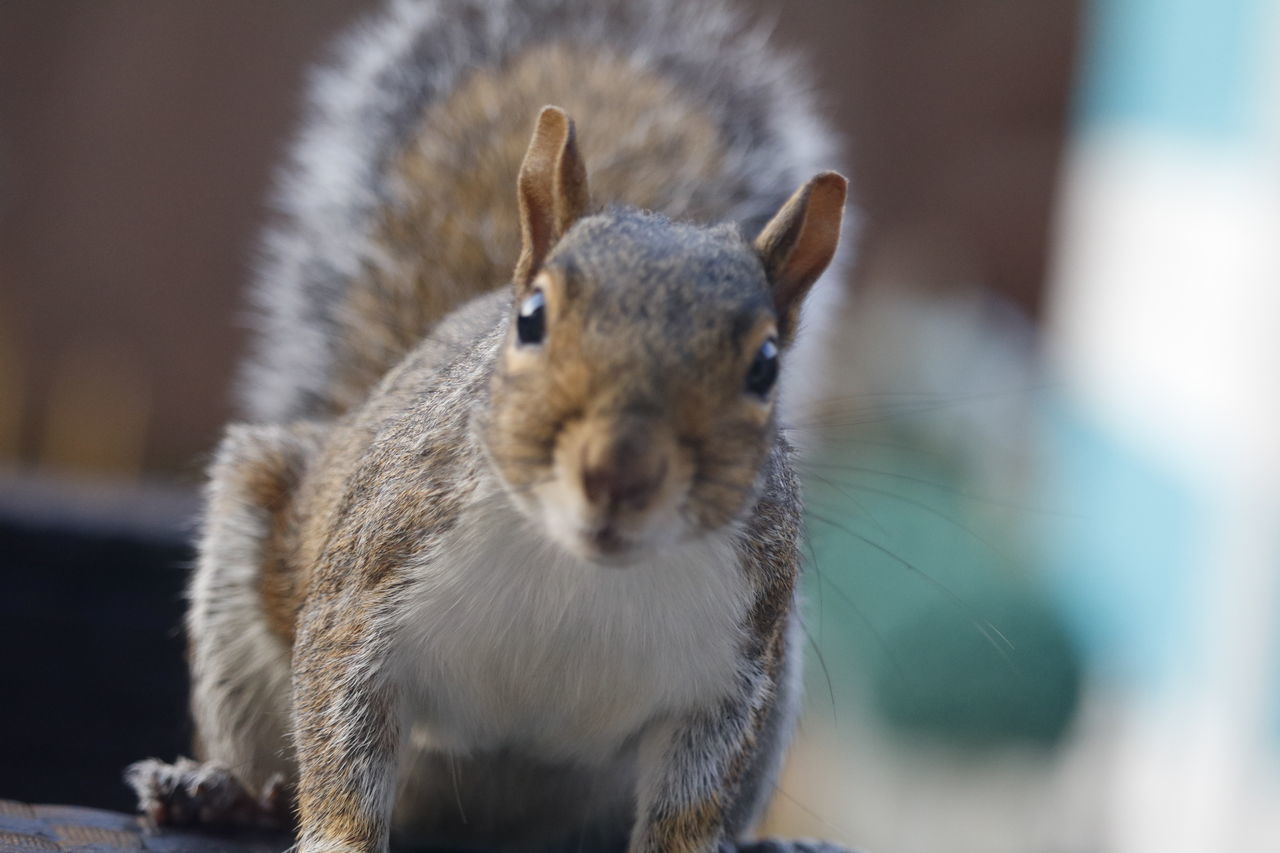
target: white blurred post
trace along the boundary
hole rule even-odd
[[[1088,448],[1071,457],[1069,499],[1095,528],[1094,539],[1052,567],[1099,674],[1093,693],[1109,719],[1110,768],[1096,796],[1101,850],[1119,853],[1243,853],[1280,850],[1280,413],[1280,65],[1280,9],[1264,0],[1097,0],[1091,3],[1079,121],[1066,171],[1058,228],[1049,337],[1049,364],[1061,380],[1061,407]],[[1119,483],[1132,490],[1134,505],[1103,519],[1089,519],[1090,507],[1113,506],[1116,495],[1098,493]],[[1063,439],[1046,441],[1047,466],[1065,465]],[[1150,509],[1160,491],[1177,491],[1178,512]],[[1153,540],[1162,537],[1185,544],[1170,559]],[[1134,477],[1109,477],[1113,467],[1130,465],[1133,456]]]

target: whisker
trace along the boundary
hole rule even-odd
[[[815,463],[802,461],[796,467],[806,471],[813,469],[846,471],[879,476],[915,483],[937,489],[946,493],[984,504],[1039,515],[1067,518],[1082,519],[1087,516],[1070,511],[1035,507],[973,493],[942,483],[924,478],[906,474],[861,466],[838,463]],[[845,482],[851,486],[856,485]]]
[[[890,537],[889,532],[867,508],[855,497],[847,491],[839,484],[818,474],[811,474],[811,476],[835,490],[839,492],[855,504],[857,508],[868,517],[875,526],[886,538]]]
[[[807,527],[804,527],[801,535],[810,556],[809,564],[818,581],[819,611],[819,625],[820,639],[825,629],[825,619],[823,615],[825,604],[824,586],[830,585],[839,597],[843,599],[859,620],[870,633],[876,645],[889,663],[895,677],[905,684],[909,682],[905,669],[890,648],[883,636],[866,613],[847,593],[844,589],[822,573],[819,560]],[[832,708],[833,725],[838,725],[838,711],[833,684],[824,656],[819,650],[819,662],[823,669],[827,684]],[[812,643],[813,639],[806,628],[806,633]]]
[[[800,538],[809,556],[808,564],[803,564],[813,572],[818,578],[818,626],[819,636],[816,643],[805,625],[806,634],[817,650],[824,640],[825,632],[825,594],[823,589],[822,574],[818,558],[807,526],[801,525]],[[832,681],[824,659],[819,651],[820,660],[826,678],[831,704],[833,725],[837,723],[837,708]]]
[[[945,522],[954,528],[963,532],[976,542],[982,545],[995,555],[1008,562],[1013,562],[1002,550],[998,548],[989,540],[950,516],[923,502],[910,497],[887,490],[861,484],[846,484],[850,488],[882,496],[914,507]],[[852,496],[842,490],[842,494],[852,500]]]
[[[824,676],[831,704],[833,725],[838,725],[837,706],[835,698],[832,678],[822,649],[809,630],[802,618],[799,624],[816,656]]]
[[[802,811],[823,825],[828,829],[844,837],[849,837],[854,834],[849,829],[841,827],[832,823],[817,812],[806,806],[799,800],[783,789],[779,785],[775,784],[775,792],[780,794]]]
[[[811,512],[810,516],[821,522],[828,524],[861,541],[901,565],[939,591],[965,614],[976,631],[985,638],[1017,677],[1021,678],[1021,673],[1001,644],[997,643],[990,633],[996,627],[988,620],[979,618],[969,605],[948,586],[882,545],[864,536],[833,520]],[[995,631],[1008,643],[1007,637],[997,630]]]
[[[864,610],[857,604],[849,593],[832,579],[820,574],[819,579],[820,584],[826,584],[852,609],[859,620],[870,632],[875,643],[890,664],[896,677],[904,684],[915,684],[907,675],[907,671],[893,652],[884,637],[871,621]]]
[[[825,437],[821,440],[828,445],[848,445],[880,448],[925,456],[938,459],[946,459],[950,457],[943,451],[918,445],[865,439],[852,435],[843,434],[837,437]],[[796,427],[786,425],[779,428],[784,432],[794,432],[798,431]]]
[[[842,414],[849,417],[876,412],[879,416],[875,418],[854,420],[842,424],[848,426],[887,421],[903,415],[908,416],[931,413],[946,408],[1006,397],[1020,396],[1043,391],[1054,387],[1055,383],[1039,383],[1021,388],[966,393],[950,395],[942,393],[932,394],[926,391],[919,394],[926,399],[900,402],[887,405],[855,406],[843,410],[829,404],[807,421],[796,424],[802,426],[824,426],[839,425],[830,417]],[[848,397],[851,403],[872,396],[875,392]],[[886,396],[895,393],[887,391]]]

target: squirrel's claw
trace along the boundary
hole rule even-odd
[[[153,759],[136,762],[126,769],[125,780],[138,796],[138,809],[152,826],[227,826],[264,829],[283,829],[289,826],[289,798],[287,781],[278,774],[270,779],[259,796],[255,796],[223,765],[211,762],[203,764],[182,756],[172,764]]]

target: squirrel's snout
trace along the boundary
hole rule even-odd
[[[580,462],[580,475],[583,494],[592,507],[610,514],[622,510],[637,512],[646,510],[661,490],[667,475],[669,464],[665,447],[646,430],[638,427],[624,432],[607,435],[583,444]]]
[[[680,496],[687,486],[689,466],[673,431],[660,416],[601,414],[574,421],[561,432],[555,456],[555,478],[539,490],[540,513],[548,532],[574,553],[594,561],[623,561],[657,543],[675,541],[683,529],[678,506]]]

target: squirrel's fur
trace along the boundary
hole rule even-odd
[[[311,116],[282,185],[283,219],[273,228],[255,295],[263,320],[244,380],[248,424],[230,427],[212,467],[188,622],[200,778],[238,779],[237,809],[286,783],[297,791],[301,851],[383,851],[392,828],[440,842],[534,849],[584,841],[594,850],[629,839],[631,851],[706,851],[750,831],[768,800],[796,710],[800,497],[777,419],[770,353],[792,354],[801,302],[836,250],[846,185],[829,167],[832,148],[795,70],[715,0],[444,0],[398,3],[346,41],[335,64],[316,79]],[[172,819],[184,773],[151,762],[130,771],[149,812]]]

